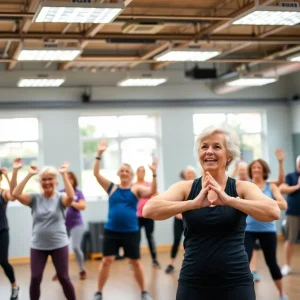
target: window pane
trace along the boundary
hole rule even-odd
[[[253,159],[257,159],[262,157],[261,152],[261,135],[259,134],[243,134],[241,137],[241,155],[244,161],[248,162],[248,163],[252,161]]]
[[[0,126],[2,129],[0,132],[0,141],[21,141],[38,140],[39,134],[39,128],[38,119],[36,118],[17,118],[13,119],[0,119]]]
[[[82,137],[117,137],[118,135],[118,117],[114,116],[105,116],[101,117],[83,117],[79,118],[79,121],[80,133]]]
[[[217,113],[215,114],[194,114],[193,116],[194,134],[196,135],[200,134],[203,130],[205,128],[209,126],[215,125],[216,126],[224,124],[226,121],[226,115],[221,113]]]
[[[151,164],[157,148],[157,141],[153,138],[131,138],[122,141],[121,145],[122,153],[122,162],[130,164],[135,172],[139,166],[144,166],[146,170],[145,181],[152,181],[152,174],[147,164]]]
[[[107,194],[102,188],[96,180],[93,175],[93,167],[97,150],[98,141],[83,141],[83,163],[82,182],[83,192],[86,197],[93,196],[106,196]],[[101,175],[114,182],[117,183],[119,179],[117,175],[117,172],[120,165],[119,158],[119,150],[117,141],[113,139],[107,140],[108,146],[107,150],[104,153],[101,162]]]
[[[154,117],[144,116],[145,115],[142,115],[138,116],[123,116],[119,117],[119,124],[120,134],[123,135],[127,135],[138,134],[136,135],[145,134],[155,134],[156,132],[156,121]]]
[[[261,116],[261,114],[257,113],[244,113],[242,114],[228,114],[227,117],[227,121],[230,126],[237,129],[238,132],[243,133],[258,133],[262,131]]]
[[[0,144],[0,159],[1,167],[6,167],[9,171],[9,176],[11,179],[11,174],[12,166],[13,162],[16,157],[21,157],[23,161],[24,165],[18,172],[18,183],[27,175],[28,171],[30,165],[37,165],[38,155],[38,143],[34,142],[24,142],[22,143],[8,143]],[[26,186],[24,190],[26,192],[35,192],[39,191],[38,177],[37,179],[36,175],[34,178],[30,179]],[[9,188],[6,180],[3,180],[3,188],[7,189]]]

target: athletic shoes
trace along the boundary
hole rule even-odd
[[[10,300],[18,300],[20,290],[19,286],[15,287],[12,287],[12,291],[11,295]]]
[[[103,300],[102,293],[99,292],[95,293],[95,294],[93,298],[93,300]]]
[[[257,271],[252,271],[253,279],[255,282],[256,282],[260,281],[260,277]]]
[[[141,295],[141,300],[153,300],[153,299],[148,292],[144,291],[143,291]]]
[[[172,265],[168,265],[165,271],[165,273],[167,273],[168,274],[173,272],[174,271],[174,267]]]
[[[161,266],[157,260],[153,260],[152,267],[153,265],[153,268],[161,269]]]
[[[79,275],[80,280],[85,280],[86,278],[86,270],[85,272],[84,270],[80,272]]]
[[[281,270],[282,276],[287,276],[291,271],[291,267],[288,265],[284,265]]]

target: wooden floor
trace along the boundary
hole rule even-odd
[[[176,271],[173,275],[168,275],[163,272],[168,263],[169,253],[165,252],[161,252],[158,257],[163,267],[161,270],[154,270],[151,266],[150,257],[145,253],[142,259],[145,271],[147,287],[155,300],[174,300],[176,292],[178,275],[181,263],[182,253],[179,253],[176,265]],[[140,294],[126,260],[117,261],[113,264],[110,277],[104,291],[105,300],[140,300]],[[71,278],[75,286],[77,296],[77,300],[91,300],[96,289],[97,272],[99,261],[87,261],[86,268],[89,277],[84,281],[79,281],[76,262],[72,261],[70,264],[70,270]],[[263,259],[261,251],[259,252],[258,269],[261,276],[261,281],[255,284],[257,297],[257,300],[277,300],[279,297]],[[293,261],[294,273],[284,278],[284,285],[287,293],[291,300],[300,300],[300,244],[295,250],[295,256]],[[41,289],[42,293],[40,300],[65,300],[59,283],[50,281],[55,270],[52,265],[48,264],[45,270]],[[14,268],[19,283],[21,287],[21,295],[20,300],[29,300],[28,289],[29,289],[30,271],[28,265],[16,265]],[[0,300],[8,300],[10,295],[10,287],[6,278],[2,272],[0,278]],[[282,242],[279,242],[278,253],[279,264],[282,265]]]

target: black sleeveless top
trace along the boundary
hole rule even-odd
[[[2,194],[3,192],[3,190],[1,190],[0,197],[0,231],[4,230],[8,230],[8,223],[6,215],[7,202],[4,199]]]
[[[185,226],[184,233],[184,247],[185,251],[184,258],[179,278],[179,283],[184,285],[201,287],[222,286],[253,284],[253,278],[249,268],[249,264],[244,245],[244,239],[247,214],[228,206],[216,206],[214,207],[207,207],[199,209],[187,211],[183,213],[183,218]],[[192,200],[198,195],[202,188],[202,177],[194,180],[188,200]],[[228,178],[226,185],[225,192],[232,197],[238,197],[235,179]]]

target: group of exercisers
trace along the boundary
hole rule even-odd
[[[94,175],[100,186],[108,193],[108,217],[105,224],[103,244],[103,256],[99,269],[97,290],[92,300],[104,300],[103,289],[108,279],[111,266],[121,247],[129,261],[143,300],[153,299],[146,288],[143,269],[140,259],[141,228],[145,228],[146,235],[152,260],[153,267],[160,268],[153,235],[154,231],[154,220],[163,220],[174,217],[174,242],[165,273],[171,273],[174,269],[174,262],[180,243],[181,237],[184,232],[184,257],[180,272],[176,300],[187,299],[192,300],[205,299],[255,300],[254,280],[258,274],[253,266],[250,271],[251,258],[258,241],[273,279],[279,291],[279,299],[284,300],[289,299],[282,287],[282,274],[287,275],[291,270],[291,256],[300,226],[300,205],[295,203],[296,198],[300,204],[300,155],[297,159],[297,169],[294,173],[288,174],[284,183],[283,159],[285,154],[280,150],[275,152],[279,163],[279,180],[268,181],[270,170],[268,165],[263,159],[258,159],[247,165],[239,163],[231,177],[227,175],[228,166],[240,156],[239,139],[235,133],[224,128],[208,127],[196,138],[194,149],[202,169],[202,176],[197,178],[194,167],[187,167],[181,174],[181,180],[170,187],[165,192],[157,194],[157,170],[158,162],[155,158],[149,167],[152,172],[152,182],[145,182],[145,166],[138,167],[136,174],[137,180],[133,184],[134,172],[129,164],[123,163],[118,170],[119,185],[102,176],[101,164],[107,145],[105,141],[100,141],[94,164]],[[46,167],[39,170],[34,165],[29,168],[28,173],[22,181],[17,183],[18,170],[23,166],[22,160],[18,157],[13,164],[12,178],[9,180],[6,169],[1,169],[2,175],[8,179],[10,190],[1,189],[0,204],[0,242],[1,264],[12,285],[11,300],[18,299],[19,288],[14,276],[14,270],[8,262],[8,249],[9,239],[6,212],[7,202],[14,199],[31,208],[33,223],[30,257],[31,276],[29,293],[31,300],[40,300],[40,288],[43,272],[49,255],[51,256],[56,272],[53,279],[57,279],[61,284],[66,299],[72,300],[76,299],[74,287],[69,277],[68,264],[68,246],[70,237],[78,265],[80,279],[85,279],[87,275],[84,264],[84,257],[80,246],[84,231],[84,225],[80,211],[86,208],[84,196],[77,188],[77,180],[75,174],[69,171],[69,163],[64,163],[60,168]],[[280,210],[287,209],[287,204],[280,192],[288,194],[286,257],[286,264],[281,271],[276,261],[276,227],[275,222],[280,216]],[[41,191],[37,193],[24,193],[23,191],[28,181],[38,173]],[[63,178],[64,190],[57,191],[59,172]]]

